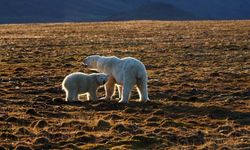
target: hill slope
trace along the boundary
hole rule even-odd
[[[250,19],[250,2],[247,0],[202,0],[204,1],[196,0],[141,0],[70,0],[29,0],[21,1],[19,0],[0,0],[0,23],[44,22],[54,22],[77,21],[95,21],[118,20],[136,20],[140,19],[163,20],[185,20],[192,19],[190,20],[199,19]]]

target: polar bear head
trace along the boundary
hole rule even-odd
[[[88,57],[84,59],[83,64],[86,68],[95,69],[97,68],[97,63],[99,58],[100,60],[101,56],[97,55],[90,55],[92,56],[88,56]]]
[[[96,79],[98,84],[100,85],[104,85],[108,80],[108,76],[109,77],[107,74],[101,73],[96,73],[95,76],[96,74]]]

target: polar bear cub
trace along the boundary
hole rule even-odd
[[[62,83],[62,89],[66,92],[66,96],[65,100],[68,101],[76,101],[78,100],[78,96],[82,94],[87,94],[87,99],[97,100],[97,93],[96,95],[97,89],[98,87],[105,84],[106,83],[108,79],[108,75],[107,75],[103,73],[99,73],[87,74],[79,72],[75,72],[75,73],[70,74],[65,77]]]
[[[106,95],[105,99],[111,99],[115,92],[115,85],[118,85],[118,89],[120,96],[121,94],[121,99],[119,102],[127,103],[130,97],[130,94],[133,87],[136,86],[140,97],[140,102],[145,102],[149,100],[148,95],[147,83],[148,79],[146,68],[142,62],[134,58],[130,57],[123,58],[121,59],[117,57],[113,56],[112,57],[108,57],[96,55],[90,55],[92,56],[88,56],[83,62],[83,65],[86,67],[99,72],[102,72],[109,75],[109,79],[105,85],[105,89]]]

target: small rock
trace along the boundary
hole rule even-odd
[[[35,139],[34,145],[35,144],[49,144],[50,143],[49,139],[48,139],[44,137],[42,137]]]
[[[158,123],[154,122],[150,122],[145,125],[147,126],[154,127],[158,127],[160,125]]]
[[[122,124],[118,124],[111,128],[111,130],[119,131],[117,132],[121,133],[126,131],[130,131],[130,129],[129,129]]]
[[[175,101],[182,100],[183,100],[183,98],[179,96],[174,95],[174,96],[171,97],[171,99]]]
[[[9,117],[4,121],[15,123],[19,125],[24,125],[25,126],[30,125],[31,122],[29,120],[18,118],[11,116],[13,117]]]
[[[26,68],[19,67],[14,70],[17,72],[26,71]]]
[[[15,150],[32,150],[32,148],[28,146],[24,145],[19,145],[17,146],[16,146]]]
[[[223,146],[223,147],[220,148],[220,150],[231,150],[231,148]]]
[[[83,131],[80,131],[78,132],[74,135],[79,136],[86,135],[87,133]]]
[[[133,117],[128,117],[130,118],[126,119],[126,121],[134,122],[138,122],[137,123],[141,121],[137,118]]]
[[[74,65],[67,63],[62,66],[66,67],[74,67]]]
[[[37,96],[33,98],[33,101],[46,102],[51,100],[53,99],[49,96]]]
[[[135,134],[144,134],[144,131],[140,129],[138,129],[132,132]]]
[[[98,121],[96,128],[100,130],[104,130],[107,129],[107,130],[111,128],[111,127],[110,123],[106,121],[101,119],[101,120]]]
[[[237,130],[230,133],[229,132],[229,136],[238,137],[244,135],[250,135],[250,131],[245,129],[240,129],[242,130]]]
[[[214,72],[209,75],[212,77],[219,77],[221,75],[217,72]]]
[[[53,98],[52,102],[53,101],[54,103],[63,104],[67,102],[63,99],[61,98],[60,98]]]
[[[16,133],[16,134],[23,135],[35,135],[35,134],[31,132],[27,129],[23,127],[22,127],[18,129]]]
[[[173,120],[166,119],[162,121],[161,126],[164,127],[181,127],[185,126],[185,124],[173,121]]]
[[[149,118],[148,117],[147,122],[156,122],[162,120],[158,117],[154,116]]]
[[[230,126],[221,126],[217,128],[217,132],[224,134],[227,134],[233,131],[233,128]]]
[[[66,61],[68,62],[71,61],[77,61],[74,57],[70,57],[63,60]]]
[[[131,138],[133,140],[139,141],[141,146],[147,146],[151,144],[161,143],[162,141],[162,139],[160,139],[153,137],[149,137],[145,135],[136,135]]]
[[[49,125],[48,124],[45,120],[44,120],[40,120],[36,123],[35,127],[39,128],[43,128]]]
[[[6,120],[9,116],[6,114],[0,114],[0,121],[2,121]]]
[[[39,116],[35,110],[33,109],[28,109],[26,112],[26,114],[32,115]]]
[[[138,110],[131,108],[127,108],[123,111],[126,113],[134,113],[138,112]]]
[[[198,130],[197,134],[185,137],[179,137],[178,141],[179,141],[180,144],[185,145],[190,145],[194,144],[196,145],[200,145],[205,143],[204,134],[203,132],[199,131]]]
[[[119,120],[124,118],[116,114],[112,114],[107,116],[103,119],[107,120],[111,119],[112,120]]]
[[[12,117],[9,117],[5,120],[8,122],[17,122],[19,120],[15,117],[11,116]]]
[[[96,140],[95,136],[91,135],[85,136],[87,135],[85,135],[75,138],[74,142],[78,142],[77,143],[79,142],[86,143],[94,143]]]
[[[153,112],[153,115],[164,115],[165,114],[163,110],[155,110],[157,111]]]
[[[14,141],[18,140],[18,137],[12,134],[8,133],[2,133],[0,137],[3,139],[9,139]]]

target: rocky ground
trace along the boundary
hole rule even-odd
[[[112,149],[239,149],[250,149],[250,35],[250,21],[226,21],[180,22],[135,21],[131,22],[87,23],[43,24],[11,25],[0,25],[0,96],[0,149]],[[129,104],[118,104],[117,100],[107,101],[87,101],[84,96],[80,102],[68,103],[64,101],[65,94],[61,89],[61,82],[67,74],[78,71],[89,73],[91,72],[81,66],[82,60],[87,56],[92,54],[107,55],[115,55],[119,57],[131,56],[140,59],[145,65],[148,71],[149,79],[149,96],[151,101],[147,103],[139,103],[136,89],[132,93],[132,99]],[[102,87],[99,91],[99,97],[104,96],[104,91]]]

